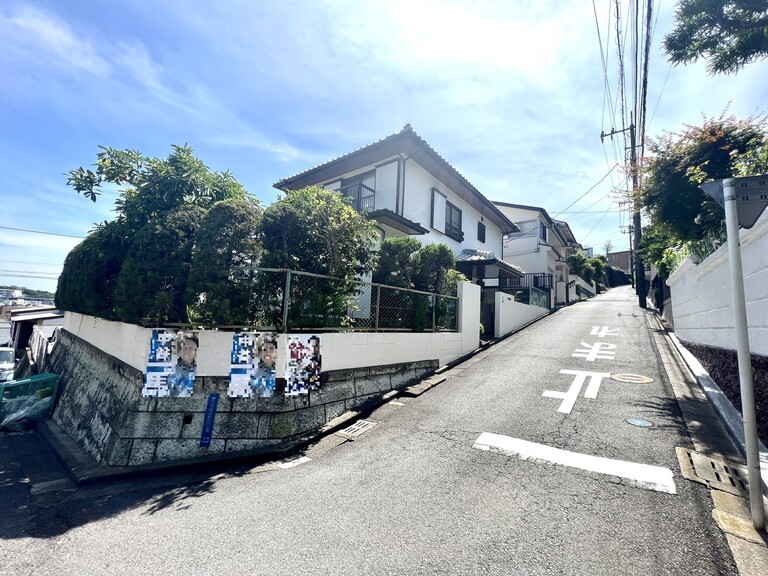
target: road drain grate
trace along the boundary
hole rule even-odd
[[[364,420],[360,420],[342,430],[338,433],[353,437],[359,436],[373,427],[376,423]]]
[[[706,482],[710,487],[739,496],[747,496],[749,491],[746,467],[734,463],[713,459],[696,452],[678,448],[677,450],[683,475],[689,479],[701,482]],[[689,478],[690,473],[695,474],[696,478]]]

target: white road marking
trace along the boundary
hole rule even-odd
[[[611,328],[607,326],[594,326],[591,331],[590,335],[595,336],[602,338],[609,336],[618,336],[619,328]]]
[[[575,375],[573,382],[566,392],[545,390],[541,396],[562,399],[563,401],[558,409],[558,412],[565,413],[570,413],[586,379],[590,378],[585,395],[586,398],[596,399],[602,379],[603,378],[610,377],[610,373],[602,373],[562,369],[559,373]]]
[[[593,361],[596,359],[606,359],[613,360],[616,354],[615,350],[617,346],[606,342],[598,342],[592,345],[582,342],[581,343],[582,348],[578,349],[570,356],[580,358],[584,358],[588,361]]]
[[[472,448],[518,457],[524,460],[543,461],[626,479],[632,484],[641,488],[672,494],[676,494],[672,470],[666,468],[612,459],[573,452],[506,436],[489,433],[481,433]]]
[[[288,460],[278,463],[278,467],[282,469],[288,469],[311,461],[311,458],[304,456],[297,458]]]

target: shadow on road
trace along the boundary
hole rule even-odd
[[[183,511],[193,506],[196,499],[214,493],[218,482],[228,478],[245,476],[254,472],[254,464],[220,465],[195,471],[155,474],[114,482],[109,482],[76,488],[67,479],[61,477],[53,482],[66,484],[64,488],[51,490],[36,494],[30,477],[21,469],[24,465],[5,457],[0,460],[0,499],[2,506],[0,517],[0,539],[7,540],[22,538],[48,538],[61,535],[74,528],[116,516],[128,510],[141,510],[141,515],[152,515],[162,511]]]
[[[688,430],[682,417],[682,413],[675,398],[667,398],[659,396],[654,396],[641,400],[632,402],[631,405],[640,408],[645,412],[643,417],[650,420],[655,428],[673,431],[683,436],[688,436]]]

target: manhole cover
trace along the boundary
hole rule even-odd
[[[342,430],[338,433],[354,437],[358,436],[362,434],[374,426],[376,424],[373,422],[362,420],[360,420]]]
[[[645,376],[636,374],[618,373],[611,375],[611,379],[615,381],[626,383],[649,383],[654,382],[652,378]]]
[[[631,418],[626,420],[626,422],[634,426],[646,428],[651,427],[653,424],[649,421],[641,419],[633,418]]]

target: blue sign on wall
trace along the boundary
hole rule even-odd
[[[217,406],[219,401],[219,393],[211,393],[208,398],[202,430],[200,442],[200,448],[206,448],[210,446]]]

